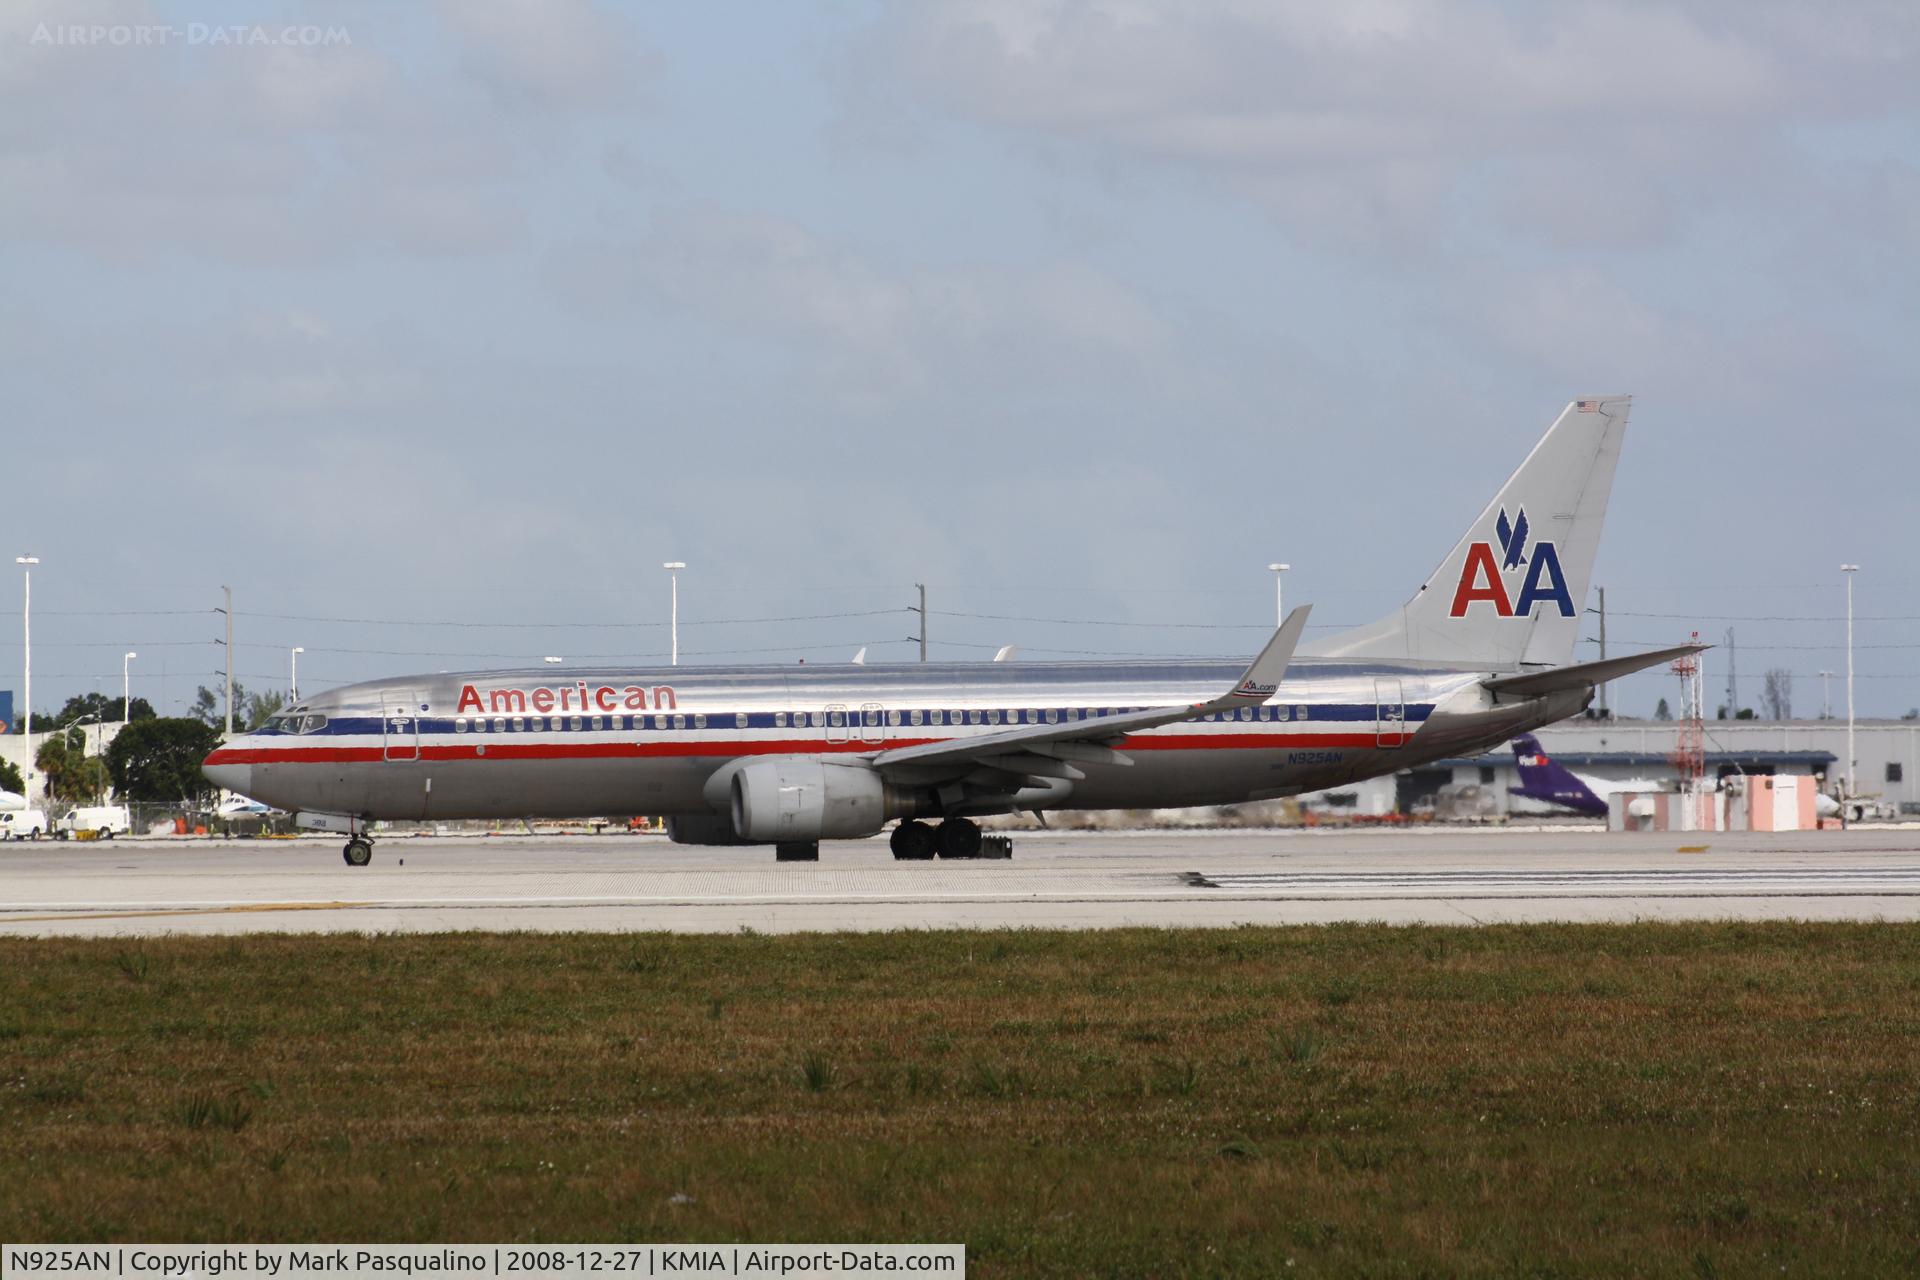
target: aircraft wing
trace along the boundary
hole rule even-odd
[[[1493,693],[1532,697],[1594,685],[1640,670],[1704,651],[1713,646],[1691,643],[1669,648],[1591,662],[1491,678],[1481,683]]]
[[[878,753],[870,762],[883,771],[964,763],[997,765],[1019,772],[1074,778],[1082,775],[1062,761],[1071,759],[1126,764],[1132,761],[1105,745],[1131,732],[1199,718],[1224,709],[1265,704],[1276,691],[1303,632],[1311,605],[1302,605],[1291,611],[1233,688],[1208,701],[1167,708],[1154,708],[1062,723],[1031,725],[990,733],[898,748]]]

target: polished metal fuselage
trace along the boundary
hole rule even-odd
[[[207,773],[225,786],[281,808],[381,820],[716,814],[714,775],[742,760],[778,755],[826,756],[852,764],[889,748],[1131,709],[1201,703],[1234,684],[1243,663],[1187,659],[1144,663],[1041,663],[533,670],[423,676],[358,684],[313,697],[294,710],[326,723],[306,733],[258,732],[234,738],[209,759]],[[1092,809],[1222,805],[1318,790],[1484,748],[1578,710],[1585,698],[1495,700],[1479,683],[1490,673],[1417,663],[1300,658],[1269,705],[1125,735],[1118,761],[1077,765],[1083,775],[1044,807]],[[925,812],[990,811],[936,803]]]

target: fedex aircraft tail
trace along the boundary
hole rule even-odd
[[[1585,397],[1570,403],[1413,598],[1390,615],[1302,650],[1323,656],[1452,661],[1494,669],[1530,664],[1561,665],[1571,659],[1632,398],[1622,395]]]
[[[1512,744],[1521,785],[1509,789],[1512,794],[1568,808],[1592,816],[1606,816],[1608,805],[1575,775],[1554,761],[1545,753],[1537,739],[1529,734],[1515,739]]]

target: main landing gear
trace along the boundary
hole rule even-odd
[[[370,863],[372,855],[372,841],[363,834],[353,834],[342,850],[345,863],[352,867],[365,867]]]
[[[899,823],[890,837],[890,847],[897,860],[926,860],[938,856],[944,859],[1011,858],[1011,841],[1008,837],[985,837],[977,824],[967,818],[950,818],[935,826],[916,820]]]

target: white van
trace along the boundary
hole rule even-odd
[[[15,840],[45,837],[50,830],[44,810],[28,808],[8,811],[0,811],[0,838]]]
[[[62,837],[88,831],[95,832],[100,838],[110,838],[117,834],[126,834],[130,829],[129,811],[125,806],[78,806],[59,818],[56,832]]]

